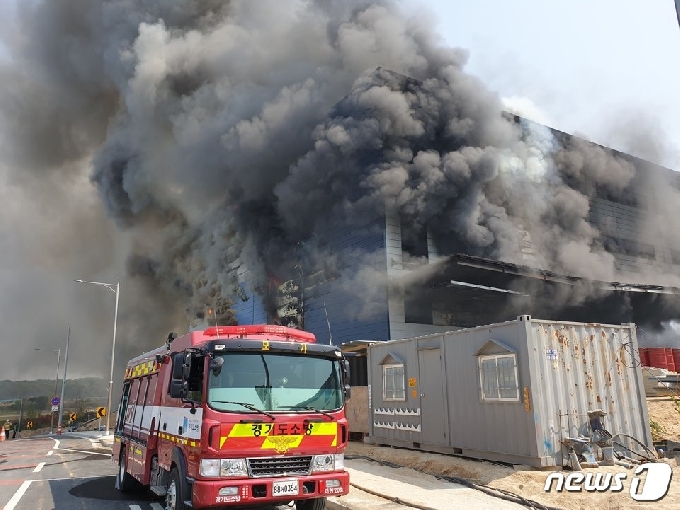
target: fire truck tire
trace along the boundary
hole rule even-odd
[[[166,503],[165,510],[189,510],[189,507],[184,504],[184,499],[187,495],[183,493],[182,488],[180,471],[177,467],[173,467],[170,474],[170,480],[166,495]]]
[[[300,500],[296,502],[296,510],[325,510],[326,506],[327,498],[313,498],[315,499]]]
[[[122,449],[120,454],[119,463],[117,486],[121,492],[132,492],[136,487],[136,480],[126,471],[127,465],[127,461],[126,450]]]

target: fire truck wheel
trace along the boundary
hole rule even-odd
[[[313,498],[315,499],[300,500],[296,502],[296,510],[326,510],[326,498]]]
[[[181,488],[180,471],[175,467],[171,469],[170,478],[170,482],[166,494],[166,503],[165,510],[189,510],[187,506],[184,503],[184,494],[182,494]]]
[[[119,461],[118,480],[118,487],[121,492],[130,492],[134,490],[136,481],[132,477],[126,470],[126,458],[127,458],[125,449],[122,449],[120,455]]]

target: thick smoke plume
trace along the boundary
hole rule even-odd
[[[550,131],[537,125],[521,126],[503,114],[500,99],[464,70],[467,52],[442,46],[427,17],[407,17],[397,1],[251,0],[184,2],[161,0],[36,0],[17,3],[16,21],[5,35],[11,58],[0,67],[0,110],[9,180],[20,185],[27,180],[59,186],[72,208],[81,201],[71,185],[88,174],[116,228],[87,209],[69,225],[97,249],[115,237],[124,237],[128,289],[122,319],[128,336],[151,347],[173,327],[184,331],[187,320],[214,306],[229,321],[228,298],[239,293],[239,276],[247,269],[253,276],[255,291],[265,289],[271,278],[286,280],[299,262],[316,267],[337,265],[324,247],[331,227],[360,225],[388,210],[396,211],[410,226],[432,228],[441,252],[458,251],[526,263],[518,242],[518,225],[532,240],[534,266],[593,278],[612,279],[616,274],[614,257],[605,251],[600,230],[589,223],[589,200],[599,189],[615,195],[628,191],[636,173],[631,163],[598,147],[574,140],[563,145]],[[382,273],[369,271],[356,281],[358,296],[374,293]],[[93,255],[80,252],[50,253],[54,261],[75,261]],[[47,190],[39,184],[31,198],[39,204]],[[79,222],[91,218],[87,228],[78,229]]]

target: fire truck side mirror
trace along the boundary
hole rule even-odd
[[[180,380],[184,378],[185,369],[184,369],[186,362],[186,356],[184,352],[173,354],[172,380]]]
[[[343,378],[343,390],[345,399],[349,399],[351,395],[350,379],[349,375],[350,375],[349,361],[346,359],[342,359],[341,363]]]
[[[344,391],[344,395],[345,399],[349,399],[351,396],[351,388],[349,385],[345,385],[343,389]]]
[[[182,399],[186,397],[188,392],[187,389],[187,383],[182,380],[173,380],[170,382],[170,386],[169,393],[171,398],[178,398]]]

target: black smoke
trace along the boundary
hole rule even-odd
[[[85,236],[90,247],[122,238],[127,251],[114,260],[127,271],[131,292],[122,312],[128,335],[150,344],[214,306],[229,321],[228,304],[239,291],[244,271],[253,275],[252,291],[261,291],[294,275],[296,264],[337,273],[343,265],[325,246],[328,232],[340,226],[364,225],[368,219],[394,210],[416,229],[430,228],[442,253],[458,248],[472,254],[519,262],[518,225],[532,239],[535,266],[587,277],[613,280],[617,272],[614,257],[605,250],[600,230],[590,222],[589,200],[602,189],[615,196],[630,190],[636,172],[630,162],[603,149],[577,141],[564,143],[552,132],[538,125],[522,125],[502,113],[500,98],[464,70],[468,53],[442,45],[428,17],[407,15],[398,1],[248,0],[184,2],[161,0],[37,0],[20,2],[12,28],[5,35],[11,58],[0,66],[0,109],[7,180],[28,190],[37,204],[51,191],[74,207],[81,201],[72,184],[86,176],[95,187],[106,215],[80,210],[68,236]],[[370,295],[385,285],[383,272],[368,270],[352,281],[357,295]],[[64,269],[69,261],[101,257],[77,251],[65,255],[51,248],[59,233],[46,237],[53,264]],[[74,227],[89,218],[91,230]],[[21,225],[20,214],[9,223]]]

